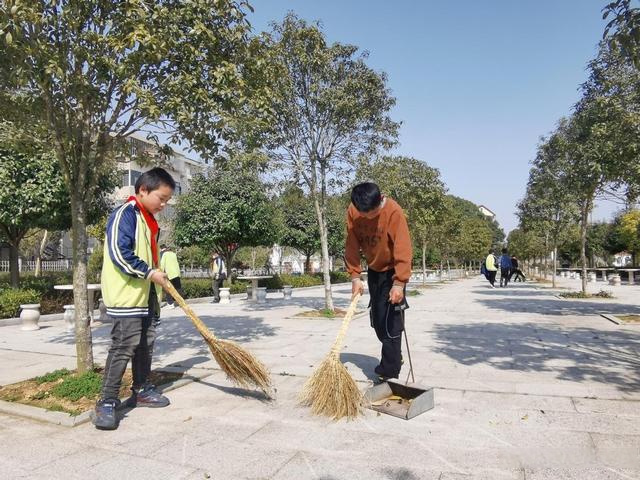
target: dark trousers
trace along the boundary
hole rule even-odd
[[[181,281],[180,277],[176,277],[172,279],[170,279],[170,281],[176,290],[182,295],[181,282]],[[168,293],[166,293],[167,299],[167,303],[171,305],[172,305],[176,303],[175,299]]]
[[[384,272],[368,271],[368,285],[370,296],[370,313],[371,325],[374,329],[378,338],[382,344],[380,364],[376,371],[379,375],[391,378],[397,378],[400,372],[402,360],[401,345],[404,322],[403,312],[395,307],[400,307],[389,303],[389,294],[393,284],[394,269]],[[406,308],[406,298],[402,306]]]
[[[155,289],[152,284],[150,302],[150,315],[146,317],[111,317],[113,324],[111,332],[112,341],[105,366],[102,390],[102,400],[118,399],[123,376],[130,359],[132,363],[133,386],[136,390],[148,382],[151,368],[153,349],[156,336],[156,328],[159,309]]]
[[[213,293],[215,303],[220,301],[220,287],[221,289],[223,284],[224,280],[223,278],[216,279],[214,277],[213,282]]]
[[[516,269],[511,271],[509,279],[511,281],[518,282],[516,281],[524,282],[526,279],[523,273],[520,269]],[[513,278],[515,275],[515,279]]]
[[[488,270],[486,276],[491,285],[494,285],[497,273],[497,271],[492,271]]]
[[[510,276],[511,272],[509,268],[501,268],[500,286],[503,286],[503,281],[504,283],[505,288],[506,287],[510,278]]]

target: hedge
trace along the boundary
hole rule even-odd
[[[32,289],[16,289],[11,288],[0,291],[0,318],[10,318],[18,316],[19,310],[21,304],[36,304],[40,302],[40,294],[36,291]]]

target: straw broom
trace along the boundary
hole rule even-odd
[[[249,352],[245,350],[234,342],[217,338],[198,317],[170,282],[166,281],[162,287],[174,298],[193,323],[198,331],[204,339],[218,364],[230,380],[243,387],[255,386],[262,390],[267,396],[271,396],[271,380],[269,372],[263,364]]]
[[[337,420],[343,417],[350,419],[357,417],[362,411],[362,396],[355,382],[339,359],[340,352],[348,327],[357,307],[361,294],[356,293],[343,320],[341,328],[330,352],[304,385],[300,400],[303,405],[310,406],[314,414],[327,416]]]

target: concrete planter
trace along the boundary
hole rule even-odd
[[[252,300],[253,298],[253,291],[252,286],[247,286],[247,300]]]
[[[40,328],[38,324],[40,317],[40,304],[24,304],[20,306],[21,310],[20,317],[22,325],[20,330],[27,331],[32,331],[37,330]]]
[[[257,303],[266,303],[266,287],[258,287],[257,290]]]
[[[290,285],[284,285],[283,287],[283,291],[284,299],[291,299],[292,297],[292,288],[294,288]]]
[[[587,273],[587,281],[591,283],[597,281],[597,278],[596,273],[592,272],[588,272],[590,273]]]
[[[230,288],[220,288],[220,304],[229,304],[230,302]]]
[[[621,279],[620,275],[616,274],[612,274],[614,275],[610,275],[608,280],[609,284],[610,285],[614,286],[618,286],[621,285]]]
[[[73,331],[75,327],[75,309],[73,304],[69,305],[64,305],[64,314],[63,318],[65,323],[66,331]]]

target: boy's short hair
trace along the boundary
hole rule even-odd
[[[508,248],[503,248],[502,251],[503,254],[506,254],[508,250],[506,249]]]
[[[143,173],[137,180],[135,184],[135,193],[138,194],[140,190],[144,187],[147,192],[151,192],[158,189],[161,185],[165,185],[169,187],[173,190],[175,190],[176,184],[171,175],[164,169],[160,167],[156,167]]]
[[[379,188],[375,183],[369,182],[364,182],[353,187],[351,194],[351,200],[356,209],[360,212],[365,213],[369,212],[379,207],[382,201],[382,196]]]

